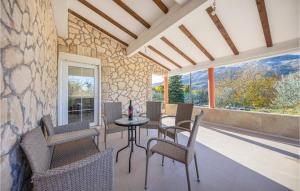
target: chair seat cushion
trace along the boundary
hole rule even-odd
[[[165,156],[170,158],[184,163],[185,161],[185,157],[186,151],[182,148],[180,148],[180,145],[176,146],[163,142],[159,142],[151,148],[151,152],[153,153],[157,153]]]
[[[113,123],[112,124],[108,124],[108,128],[106,129],[106,133],[109,134],[119,132],[126,130],[127,130],[127,127],[120,126]]]
[[[168,129],[167,133],[166,131],[166,136],[167,136],[173,139],[175,138],[175,130],[173,129]],[[165,129],[168,127],[170,127],[163,124],[159,127],[159,132],[163,134],[164,137]],[[179,132],[178,130],[177,133]]]
[[[91,128],[82,130],[74,131],[58,134],[53,135],[48,137],[47,140],[48,145],[51,146],[68,142],[78,140],[84,138],[90,137],[97,136],[99,135],[99,131],[95,128]]]
[[[54,146],[53,154],[50,169],[66,165],[85,158],[90,156],[99,152],[98,148],[91,137],[78,140],[61,144]]]

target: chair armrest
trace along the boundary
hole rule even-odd
[[[52,169],[48,170],[44,173],[34,174],[32,178],[34,190],[44,191],[49,190],[62,190],[66,191],[77,190],[93,190],[93,188],[103,191],[109,191],[113,190],[113,167],[114,163],[113,156],[113,149],[108,149],[104,151],[91,156],[84,159],[67,165]]]
[[[184,121],[180,121],[175,125],[178,126],[179,126],[185,123],[194,123],[194,121],[192,120],[182,120]]]
[[[84,121],[82,122],[77,122],[68,124],[55,127],[54,128],[54,133],[57,134],[65,133],[75,131],[87,129],[89,128],[89,123],[88,121]]]
[[[176,130],[187,131],[187,132],[191,132],[191,130],[177,126],[171,126],[164,128],[164,139],[166,139],[166,132],[170,129],[174,129],[175,130],[175,134],[176,134]]]
[[[140,113],[139,115],[140,117],[145,116],[146,116],[146,113]]]
[[[91,128],[87,129],[70,132],[57,134],[50,136],[47,137],[47,142],[48,146],[52,146],[65,143],[68,142],[75,141],[83,138],[99,136],[100,132],[95,128]]]
[[[177,116],[167,115],[163,115],[163,117],[162,115],[160,119],[167,118],[175,118]]]
[[[150,155],[150,145],[152,141],[154,141],[163,142],[174,146],[184,150],[186,151],[189,149],[185,146],[174,142],[168,140],[157,138],[150,138],[147,143],[147,157],[151,156]]]

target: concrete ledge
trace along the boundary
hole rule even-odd
[[[299,139],[300,120],[300,116],[296,116],[281,114],[274,114],[258,112],[241,111],[224,109],[213,109],[202,107],[195,106],[193,111],[193,115],[198,114],[202,109],[204,112],[204,121],[207,122],[240,128],[253,131],[259,132],[276,136],[280,136],[295,139]],[[171,115],[175,115],[177,107],[177,104],[167,104],[166,109],[166,114]]]

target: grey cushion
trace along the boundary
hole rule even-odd
[[[56,134],[54,132],[54,128],[50,114],[47,115],[43,117],[42,118],[42,123],[44,128],[46,128],[48,135],[52,135]]]
[[[178,144],[175,146],[171,144],[163,142],[159,142],[151,148],[152,155],[153,153],[157,153],[168,157],[181,162],[185,162],[186,160],[186,150],[180,147],[182,146]]]
[[[47,140],[48,146],[51,146],[68,142],[78,140],[84,138],[95,136],[97,136],[99,135],[99,131],[95,128],[91,128],[89,129],[80,130],[76,131],[73,131],[65,133],[57,134],[50,136],[48,136]]]
[[[99,152],[99,151],[92,138],[85,138],[80,140],[64,143],[65,144],[56,145],[54,150],[51,165],[51,169],[54,168],[66,165],[80,160],[90,156]]]
[[[20,144],[22,148],[25,153],[30,164],[31,168],[34,173],[40,173],[44,172],[49,169],[50,166],[51,156],[50,150],[44,137],[41,128],[36,128],[26,133],[23,137]]]

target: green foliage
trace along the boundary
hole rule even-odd
[[[164,85],[159,85],[154,87],[153,86],[152,90],[158,93],[163,93],[164,91]]]
[[[169,93],[168,91],[169,99],[169,103],[182,103],[184,102],[184,98],[183,87],[181,80],[181,76],[177,75],[178,76],[174,76],[170,77],[169,82]]]
[[[275,108],[284,108],[284,109],[300,107],[300,72],[296,72],[298,73],[290,74],[287,76],[282,78],[282,80],[278,81],[275,86],[275,89],[276,97],[272,103]]]
[[[192,90],[192,99],[194,104],[197,105],[208,105],[208,91],[206,90],[199,89],[201,90]]]
[[[164,93],[163,93],[152,91],[152,100],[155,101],[159,101],[163,102],[164,100]]]

